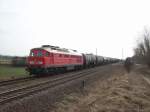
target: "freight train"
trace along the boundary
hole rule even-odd
[[[31,49],[30,54],[27,58],[27,69],[26,69],[29,73],[33,75],[46,74],[61,72],[72,70],[77,70],[79,69],[92,67],[105,64],[114,63],[119,61],[118,59],[110,58],[96,55],[90,54],[79,53],[75,50],[68,49],[64,48],[61,48],[57,46],[45,45],[42,46],[38,48],[35,48]]]

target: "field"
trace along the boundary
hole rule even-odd
[[[53,107],[55,109],[48,111],[51,112],[150,112],[150,73],[149,68],[140,67],[136,66],[134,70],[131,71],[131,73],[127,73],[122,67],[118,68],[117,70],[104,80],[99,79],[99,80],[94,83],[90,86],[85,88],[84,93],[73,93],[69,95],[65,95],[62,101],[58,102],[55,103]]]
[[[29,99],[27,98],[23,99],[19,101],[15,104],[11,103],[9,109],[8,106],[5,112],[15,111],[13,112],[28,112],[26,111],[35,112],[89,112],[150,112],[150,70],[147,66],[139,65],[134,65],[129,73],[128,73],[121,63],[114,64],[101,67],[99,69],[92,77],[95,76],[91,81],[85,80],[84,88],[81,81],[82,80],[75,82],[79,84],[80,85],[71,85],[74,83],[70,83],[67,85],[63,84],[62,86],[58,86],[58,88],[55,88],[54,91],[51,89],[44,91],[34,95],[31,95]],[[64,86],[65,88],[62,87]]]
[[[25,67],[16,67],[10,66],[6,65],[8,66],[4,65],[0,65],[0,80],[14,78],[27,76],[28,75],[25,70]]]

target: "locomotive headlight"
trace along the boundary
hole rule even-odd
[[[43,62],[41,61],[39,61],[38,64],[43,64]]]
[[[34,61],[30,61],[29,64],[34,64]]]

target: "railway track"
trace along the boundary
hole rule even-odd
[[[6,80],[4,81],[0,81],[0,90],[1,92],[1,87],[6,86],[18,84],[25,82],[34,80],[35,79],[39,79],[37,77],[33,76],[28,76],[30,77],[25,77],[14,79]],[[64,73],[67,74],[73,73],[75,72],[71,72],[69,73]],[[92,69],[91,67],[90,69]],[[96,69],[95,67],[94,69]],[[61,75],[63,75],[62,73]]]
[[[37,77],[31,76],[27,77],[25,77],[14,79],[4,81],[0,81],[0,87],[3,86],[5,86],[17,83],[29,81],[35,79]]]
[[[83,77],[88,76],[94,73],[98,72],[97,69],[89,69],[91,70],[81,71],[83,72],[74,73],[70,75],[64,75],[66,76],[56,78],[52,80],[44,81],[42,83],[42,81],[36,84],[34,84],[30,85],[17,88],[1,92],[0,95],[0,105],[2,105],[18,99],[21,98],[26,97],[35,93],[39,92],[43,90],[45,90],[56,87],[57,86],[70,82],[74,80],[76,80]]]

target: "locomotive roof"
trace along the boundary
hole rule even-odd
[[[57,46],[43,45],[42,47],[38,48],[33,48],[36,49],[41,49],[45,50],[49,52],[56,53],[64,54],[75,55],[81,56],[83,54],[76,52],[78,51],[70,49],[62,48],[61,48]]]

